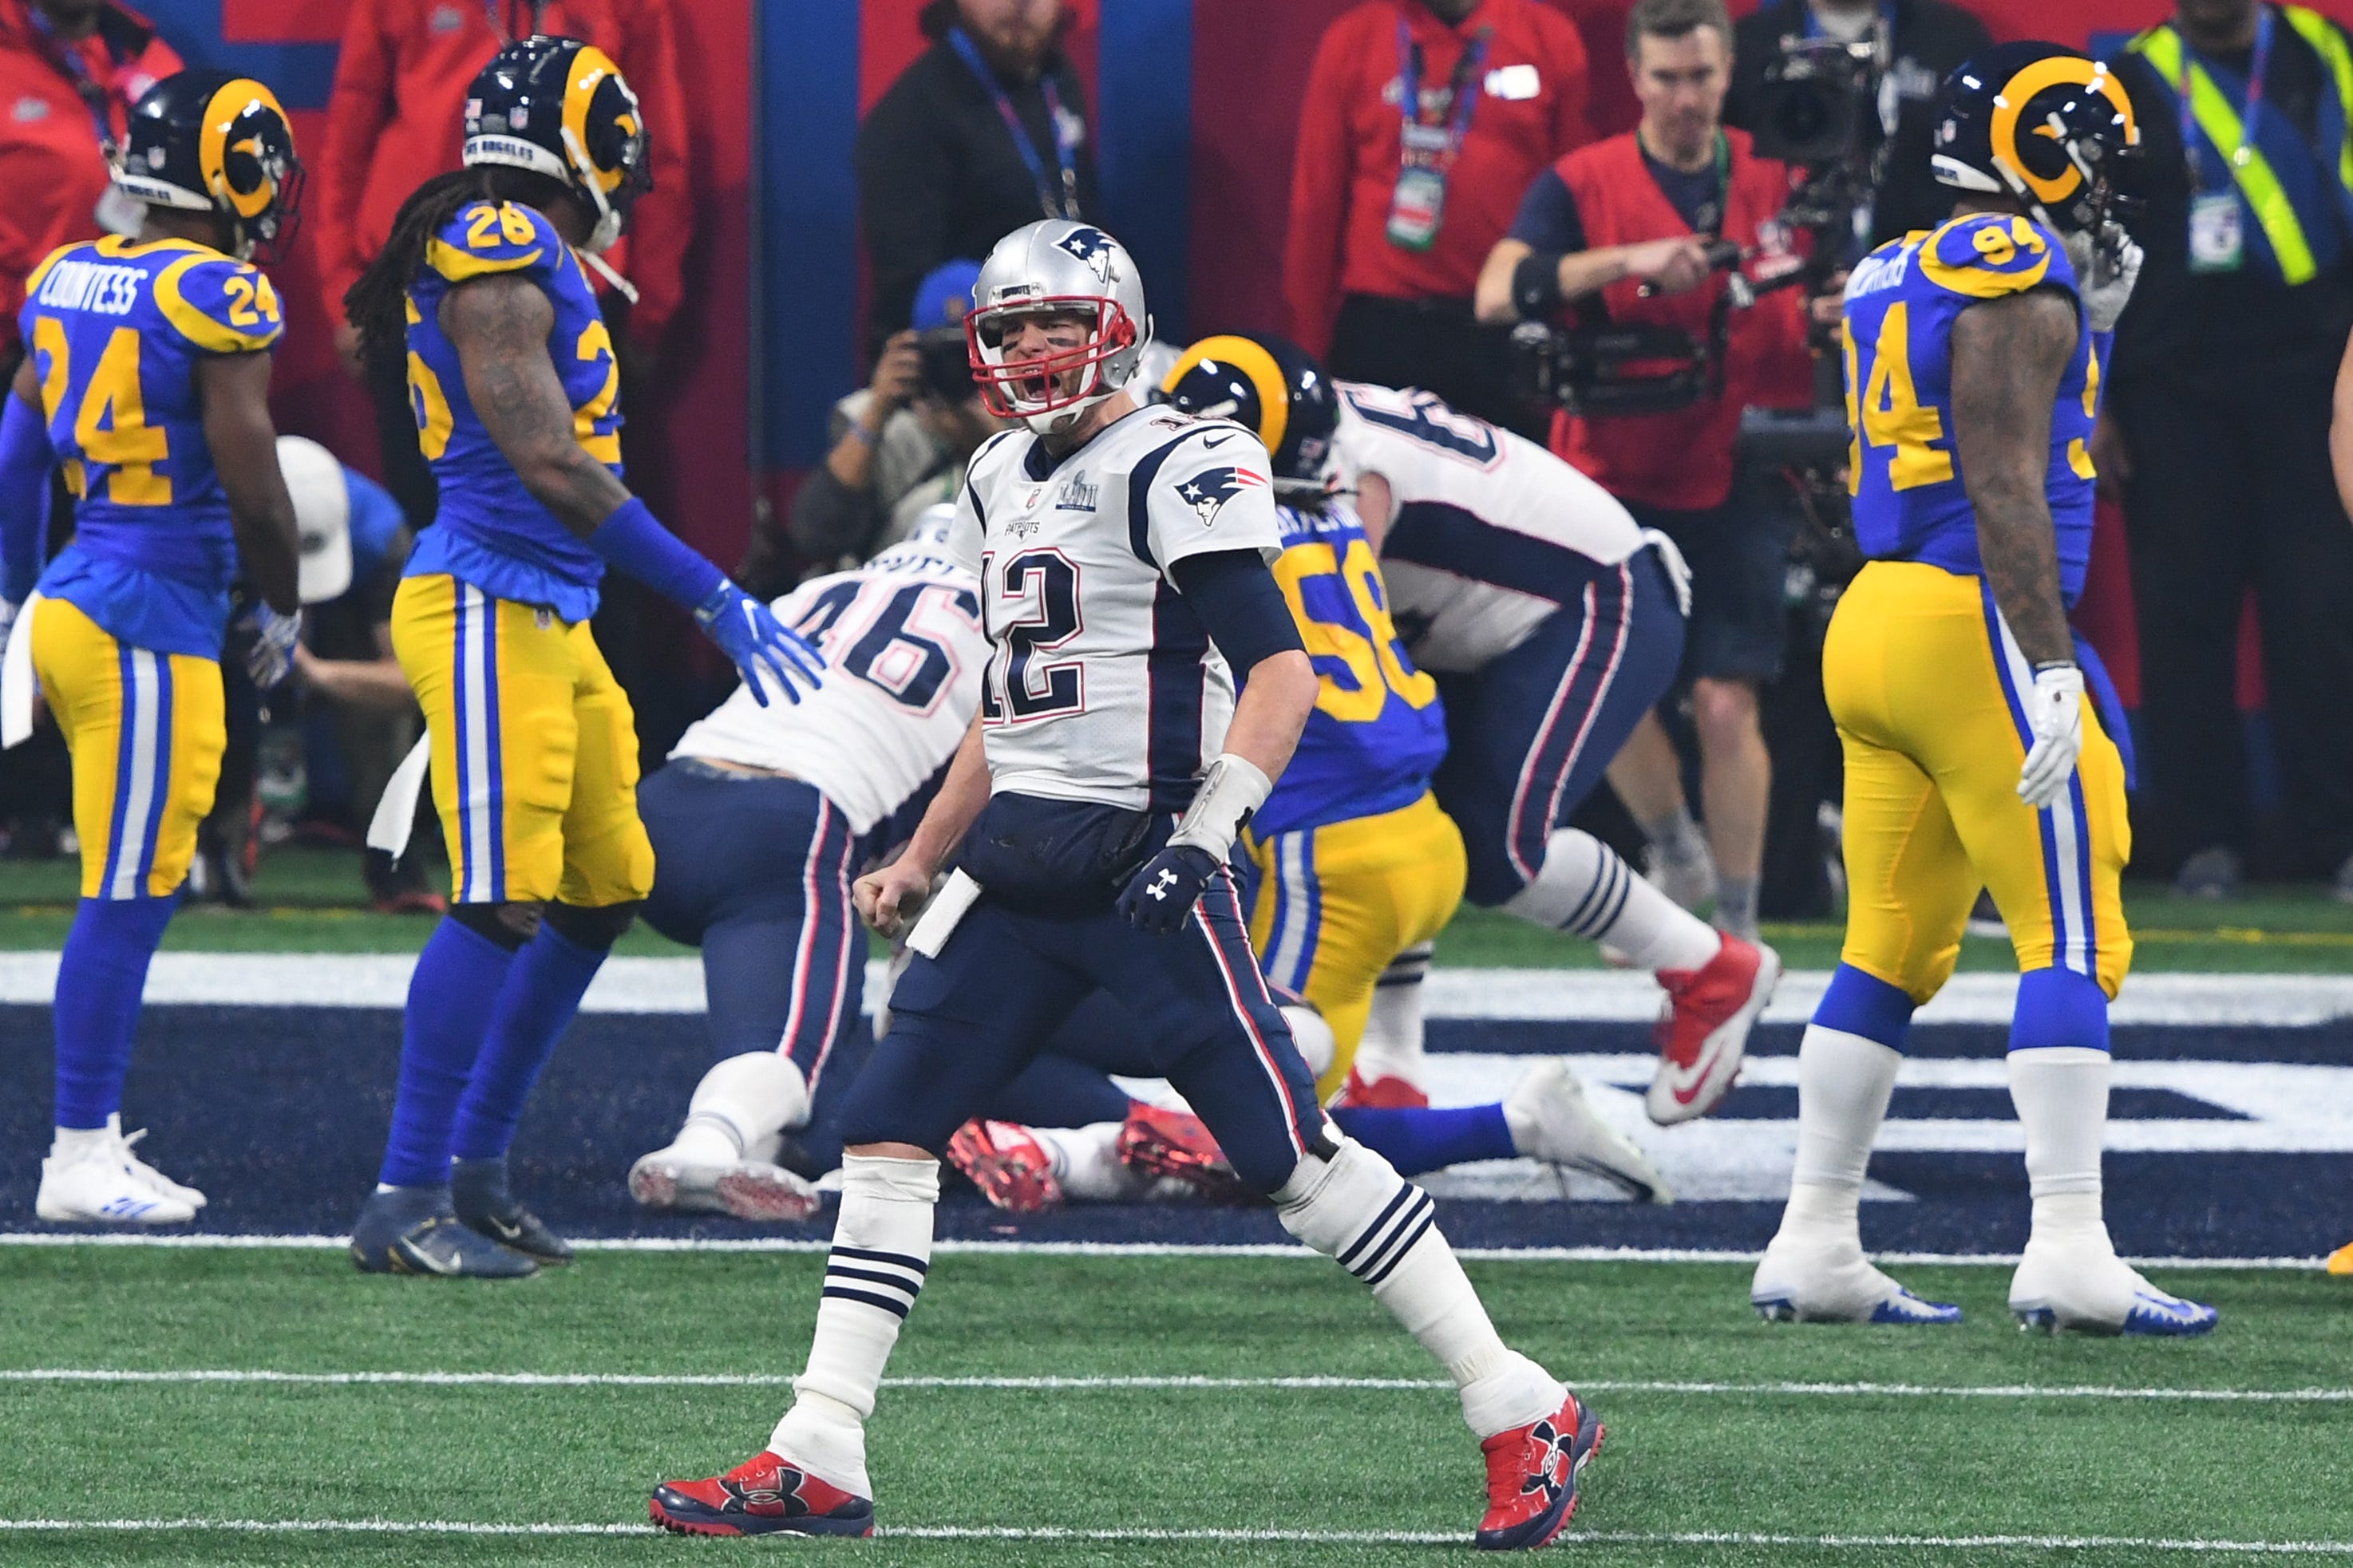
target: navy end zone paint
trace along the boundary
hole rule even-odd
[[[129,1082],[124,1123],[153,1129],[142,1153],[209,1194],[204,1229],[241,1234],[342,1234],[370,1184],[390,1110],[401,1023],[392,1008],[149,1006]],[[668,1141],[709,1055],[699,1016],[588,1014],[570,1030],[524,1120],[512,1154],[516,1188],[558,1229],[573,1236],[825,1237],[830,1211],[801,1227],[754,1227],[716,1216],[661,1217],[638,1211],[623,1190],[629,1162]],[[2110,1223],[2119,1247],[2131,1256],[2313,1256],[2343,1241],[2353,1153],[2255,1151],[2111,1153],[2105,1163]],[[2029,1196],[2016,1153],[1942,1150],[1875,1154],[1872,1181],[1911,1200],[1865,1202],[1863,1237],[1873,1248],[1946,1252],[2013,1252],[2023,1239]],[[1693,1201],[1652,1210],[1620,1202],[1499,1201],[1441,1196],[1440,1215],[1451,1238],[1466,1247],[1762,1247],[1778,1221],[1778,1201]],[[1021,1221],[989,1209],[967,1190],[943,1204],[939,1233],[946,1237],[1205,1243],[1283,1243],[1271,1210],[1091,1205]],[[31,1205],[48,1137],[50,1035],[46,1007],[0,1005],[0,1230],[37,1228]],[[2236,1062],[2259,1078],[2269,1062],[2353,1069],[2353,1028],[2119,1030],[2119,1062]],[[1647,1050],[1647,1030],[1557,1024],[1482,1026],[1454,1021],[1432,1026],[1436,1072],[1475,1058],[1515,1072],[1507,1046],[1540,1032],[1553,1051]],[[2119,1133],[2162,1124],[2232,1135],[2262,1125],[2181,1090],[2118,1093]],[[1999,1128],[2008,1116],[1998,1092],[1929,1089],[1899,1091],[1896,1117],[1947,1117],[1960,1127]],[[1786,1113],[1781,1089],[1736,1089],[1732,1121],[1641,1133],[1659,1152],[1717,1135],[1729,1140]],[[2000,1069],[2000,1029],[1933,1031],[1985,1037],[1966,1053]]]

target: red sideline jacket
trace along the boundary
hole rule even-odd
[[[681,302],[681,270],[694,216],[687,152],[690,131],[680,81],[670,0],[495,0],[507,20],[506,37],[494,28],[484,0],[351,0],[306,223],[315,223],[328,320],[343,322],[343,295],[385,243],[399,205],[425,179],[459,167],[465,89],[509,37],[528,35],[535,8],[538,31],[592,42],[613,58],[639,99],[650,134],[653,187],[631,214],[628,237],[607,258],[641,292],[628,331],[639,343],[654,344]]]
[[[1722,504],[1731,492],[1734,446],[1743,405],[1803,405],[1808,396],[1792,373],[1804,357],[1805,318],[1799,289],[1765,293],[1752,309],[1732,312],[1723,395],[1675,413],[1583,419],[1556,414],[1551,448],[1622,500],[1674,510],[1704,510]],[[1576,201],[1588,247],[1594,250],[1692,233],[1645,164],[1636,135],[1630,132],[1584,148],[1561,160],[1556,169]],[[1788,191],[1786,165],[1753,156],[1748,133],[1728,129],[1732,175],[1723,237],[1754,246],[1761,225],[1778,211]],[[1677,325],[1704,340],[1726,280],[1721,272],[1700,289],[1644,300],[1633,279],[1612,284],[1601,295],[1613,322]]]
[[[46,53],[50,46],[27,19],[27,0],[0,0],[0,358],[15,351],[25,279],[58,247],[100,235],[93,212],[111,178],[89,110],[71,80]],[[118,4],[100,6],[99,30],[89,39],[61,47],[79,52],[95,81],[107,89],[111,127],[118,142],[127,132],[127,109],[156,81],[183,68],[182,60],[142,16]]]
[[[1321,38],[1304,92],[1293,179],[1283,282],[1293,337],[1314,355],[1324,353],[1342,293],[1362,293],[1404,299],[1470,299],[1486,253],[1507,232],[1529,183],[1547,163],[1587,140],[1587,56],[1569,18],[1537,0],[1484,0],[1461,24],[1448,25],[1418,0],[1369,0],[1336,19]],[[1468,40],[1482,28],[1493,29],[1479,72],[1481,92],[1461,152],[1450,174],[1442,226],[1431,249],[1415,252],[1389,244],[1384,233],[1400,163],[1400,60],[1396,31],[1400,16],[1423,52],[1423,91],[1446,87]]]

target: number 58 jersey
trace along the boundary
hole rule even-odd
[[[1958,315],[1972,305],[2043,287],[2063,290],[2073,303],[2079,300],[2077,279],[2060,240],[2052,231],[2022,216],[1977,213],[1882,246],[1854,268],[1844,291],[1845,377],[1851,428],[1850,486],[1858,545],[1872,559],[1917,561],[1962,575],[1981,575],[1974,512],[1966,489],[1952,429],[1952,331]],[[2094,471],[2087,448],[2099,401],[2102,342],[2080,328],[2052,412],[2046,491],[2055,529],[2063,595],[2071,607],[2082,592],[2090,555]]]
[[[1191,555],[1250,549],[1271,563],[1280,551],[1267,451],[1253,434],[1226,420],[1196,420],[1159,407],[1135,410],[1058,460],[1035,436],[1020,430],[996,436],[973,457],[959,499],[949,548],[981,575],[983,617],[994,649],[980,703],[993,790],[1155,812],[1183,810],[1203,770],[1221,748],[1234,706],[1235,679],[1170,574]]]

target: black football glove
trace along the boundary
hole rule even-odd
[[[1118,911],[1140,930],[1158,936],[1179,931],[1220,865],[1208,851],[1192,845],[1171,845],[1158,853],[1133,879],[1118,900]]]

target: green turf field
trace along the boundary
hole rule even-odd
[[[786,1391],[744,1383],[798,1370],[822,1260],[811,1254],[591,1254],[571,1269],[507,1288],[357,1277],[333,1251],[8,1247],[0,1251],[0,1363],[10,1369],[577,1375],[571,1384],[0,1379],[0,1512],[9,1520],[321,1521],[568,1526],[582,1533],[546,1537],[173,1530],[0,1532],[0,1562],[16,1563],[714,1563],[760,1547],[586,1531],[637,1523],[649,1482],[727,1467],[762,1444]],[[2009,1327],[2000,1267],[1910,1268],[1909,1284],[1965,1304],[1972,1321],[1947,1331],[1763,1326],[1746,1310],[1745,1268],[1713,1264],[1489,1262],[1471,1267],[1506,1336],[1587,1389],[1611,1429],[1569,1537],[1574,1560],[1613,1564],[2141,1563],[2220,1556],[2216,1543],[2311,1543],[2286,1562],[2352,1553],[2353,1282],[2290,1272],[2167,1271],[2162,1282],[2218,1302],[2224,1324],[2211,1340],[2173,1343],[2028,1339]],[[1477,1516],[1481,1468],[1445,1388],[1167,1385],[1182,1377],[1430,1380],[1434,1370],[1352,1281],[1315,1258],[941,1256],[902,1347],[872,1430],[881,1539],[782,1549],[870,1563],[1432,1563],[1470,1560],[1468,1550],[1416,1537],[1464,1537]],[[1283,1531],[1292,1540],[1166,1540],[1162,1531]],[[1145,1385],[1035,1387],[1041,1379],[1151,1379]],[[1031,1380],[1030,1386],[922,1385],[934,1379]],[[960,1539],[890,1538],[892,1529],[975,1533]]]
[[[2138,946],[2136,963],[2146,970],[2272,973],[2353,973],[2353,907],[2337,902],[2319,888],[2264,889],[2227,903],[2181,900],[2161,884],[2126,884],[2126,902]],[[265,855],[255,884],[261,909],[241,914],[211,906],[190,906],[176,917],[164,940],[165,950],[233,952],[411,952],[421,947],[434,923],[428,915],[378,915],[364,908],[355,852],[290,847]],[[0,950],[57,950],[70,924],[79,873],[71,861],[0,862]],[[1484,966],[1594,967],[1601,962],[1593,944],[1558,938],[1497,913],[1465,907],[1439,946],[1440,963]],[[1836,963],[1841,932],[1833,923],[1767,924],[1766,931],[1792,968],[1827,969]],[[2000,939],[1969,938],[1964,943],[1960,968],[2000,972],[2014,965],[2008,944]],[[639,924],[623,938],[616,952],[640,954],[676,954],[687,952]]]

